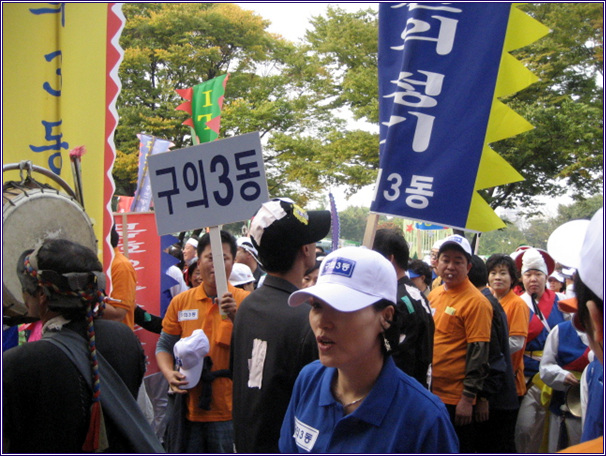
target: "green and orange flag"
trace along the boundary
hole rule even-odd
[[[226,84],[230,74],[226,74],[187,89],[179,89],[175,91],[187,101],[179,106],[175,109],[187,112],[190,116],[183,124],[192,127],[192,139],[194,144],[198,144],[213,141],[219,136],[221,113],[224,97]]]

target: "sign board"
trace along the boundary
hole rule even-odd
[[[231,138],[205,143],[179,150],[170,151],[153,155],[148,158],[149,170],[155,209],[157,229],[159,235],[237,222],[251,218],[263,203],[269,200],[259,133],[255,132]]]

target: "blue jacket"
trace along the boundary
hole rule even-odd
[[[587,366],[587,371],[586,375],[588,386],[588,396],[587,409],[585,417],[581,442],[592,440],[603,435],[604,431],[604,400],[603,367],[599,360],[596,359]]]

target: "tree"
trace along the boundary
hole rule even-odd
[[[120,120],[116,133],[116,148],[123,154],[129,156],[138,155],[138,141],[135,135],[142,132],[172,141],[178,149],[191,144],[189,129],[181,124],[188,117],[184,112],[174,110],[183,101],[174,90],[190,87],[230,71],[238,75],[254,72],[257,64],[268,60],[270,51],[277,42],[265,30],[268,22],[250,12],[242,11],[239,7],[229,4],[195,3],[124,3],[123,11],[127,20],[121,37],[121,45],[124,49],[124,58],[119,72],[122,88],[117,104]],[[114,176],[118,188],[129,194],[133,194],[137,176],[136,171],[128,180],[129,171],[122,167],[123,162],[117,161]]]
[[[525,177],[526,181],[508,185],[482,193],[494,208],[499,207],[510,208],[518,206],[531,207],[536,204],[534,199],[536,195],[559,196],[571,189],[576,198],[582,199],[600,190],[603,179],[603,87],[596,82],[603,77],[603,5],[594,3],[530,3],[520,7],[552,30],[549,35],[513,54],[541,79],[526,89],[504,101],[536,127],[530,132],[493,144],[493,148]]]
[[[515,52],[515,56],[540,78],[539,82],[503,101],[536,126],[533,131],[496,143],[491,146],[525,177],[525,181],[480,192],[493,208],[531,207],[536,205],[535,195],[558,196],[572,189],[580,199],[597,192],[603,179],[603,88],[596,82],[602,74],[603,23],[602,4],[590,3],[530,3],[520,7],[552,29],[552,33],[532,44]],[[338,76],[335,80],[334,103],[351,109],[355,117],[377,123],[377,22],[372,12],[346,13],[336,8],[329,8],[326,17],[312,19],[314,29],[307,34],[307,41]],[[370,161],[370,167],[376,170],[376,161]]]
[[[350,110],[356,119],[363,119],[378,127],[377,39],[377,16],[371,11],[347,13],[337,8],[329,8],[325,17],[314,17],[305,42],[296,45],[266,33],[267,21],[232,4],[208,3],[126,3],[124,9],[127,20],[122,39],[125,56],[120,72],[123,88],[117,104],[121,120],[116,133],[116,145],[121,154],[114,173],[118,188],[132,195],[137,173],[131,173],[137,149],[136,133],[144,132],[172,140],[179,148],[190,144],[189,130],[181,125],[186,115],[174,108],[182,102],[173,90],[189,87],[226,72],[230,72],[222,119],[222,136],[231,136],[259,130],[262,137],[269,190],[272,196],[289,196],[303,205],[314,195],[328,186],[346,185],[348,195],[375,181],[379,162],[377,134],[348,129],[339,112]],[[602,5],[594,3],[536,3],[523,6],[526,11],[553,30],[550,35],[514,54],[542,80],[503,101],[535,125],[533,131],[493,144],[493,148],[525,177],[525,181],[488,190],[481,193],[493,208],[533,207],[536,195],[556,196],[572,189],[580,199],[595,194],[603,180],[603,88],[595,81],[602,72]]]
[[[479,242],[479,254],[484,255],[490,255],[494,253],[502,253],[511,254],[518,246],[527,245],[545,249],[550,235],[557,228],[568,221],[580,219],[590,219],[599,208],[603,207],[603,195],[597,195],[585,200],[573,202],[569,205],[559,205],[558,214],[554,217],[537,216],[518,220],[514,222],[505,219],[506,227],[502,229],[487,233],[483,233]]]
[[[479,245],[478,254],[484,256],[489,256],[496,253],[500,253],[509,254],[515,251],[519,246],[528,244],[524,235],[524,234],[515,223],[508,220],[504,220],[506,227],[501,229],[482,234],[479,239]]]
[[[121,120],[116,133],[116,142],[119,153],[114,173],[118,191],[128,194],[135,192],[138,146],[137,133],[143,132],[173,141],[178,149],[191,145],[190,130],[182,124],[187,114],[174,109],[183,102],[174,90],[190,87],[222,74],[230,73],[222,114],[221,136],[226,137],[258,131],[262,139],[266,174],[270,195],[288,196],[304,205],[313,195],[332,183],[352,182],[369,173],[363,168],[369,158],[351,147],[358,139],[345,130],[345,122],[337,117],[331,104],[325,102],[332,87],[332,74],[309,49],[271,35],[265,29],[269,23],[252,12],[244,10],[233,4],[197,3],[162,3],[158,4],[125,4],[124,12],[127,19],[122,39],[125,56],[120,72],[123,88],[117,104]],[[329,152],[328,147],[332,142],[334,146]]]
[[[603,195],[596,195],[585,200],[577,201],[575,203],[568,205],[559,205],[558,210],[558,214],[555,219],[556,226],[558,226],[572,220],[583,219],[590,220],[599,208],[603,207]]]
[[[369,208],[351,206],[343,211],[339,212],[340,228],[340,238],[362,243],[366,226],[366,222],[369,212]]]

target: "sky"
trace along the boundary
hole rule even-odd
[[[354,12],[365,9],[371,8],[378,12],[378,3],[362,3],[358,2],[328,3],[279,3],[275,2],[267,3],[241,2],[243,3],[235,3],[243,9],[254,11],[264,18],[270,20],[272,24],[268,28],[268,32],[280,34],[285,38],[295,42],[303,37],[307,28],[309,27],[309,20],[314,16],[324,15],[329,5],[336,6],[349,12]]]

